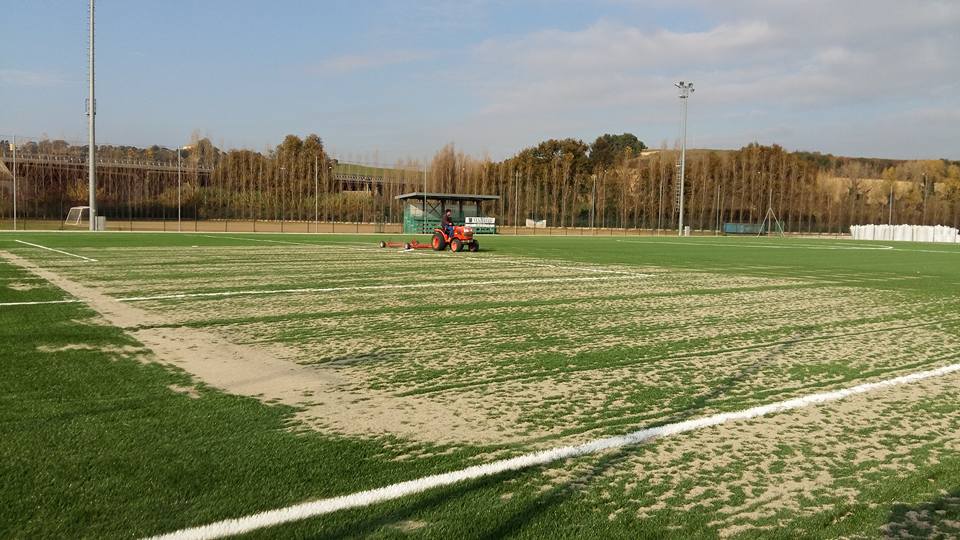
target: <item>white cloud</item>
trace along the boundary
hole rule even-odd
[[[802,3],[752,0],[720,3],[680,0],[706,17],[706,28],[690,31],[645,28],[627,21],[600,20],[577,30],[542,30],[518,37],[492,38],[477,45],[460,73],[465,87],[481,105],[474,124],[494,132],[500,123],[520,127],[515,137],[531,136],[543,124],[566,129],[551,136],[565,136],[592,123],[595,134],[608,130],[611,109],[647,125],[674,121],[678,108],[672,81],[694,80],[698,90],[691,105],[697,109],[699,128],[705,139],[726,140],[724,133],[777,134],[780,142],[798,147],[817,148],[818,126],[832,126],[842,115],[850,133],[858,133],[858,114],[862,115],[862,129],[876,124],[875,119],[915,107],[917,101],[949,115],[959,110],[960,36],[960,2],[917,2],[878,0],[867,4],[818,0]],[[899,149],[904,141],[922,135],[890,130],[885,148]],[[870,134],[871,141],[882,140],[883,134]],[[939,152],[956,152],[941,145]]]
[[[723,24],[704,32],[681,33],[664,30],[646,32],[634,27],[606,21],[601,21],[579,31],[545,30],[512,41],[489,40],[479,45],[475,51],[480,60],[506,61],[537,73],[552,73],[559,69],[595,72],[600,71],[663,67],[679,61],[707,61],[747,53],[772,43],[775,38],[769,25],[760,21],[748,21],[731,25]]]

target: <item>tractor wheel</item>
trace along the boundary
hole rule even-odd
[[[469,246],[469,251],[473,252],[477,252],[479,249],[479,245],[478,241],[474,240]]]
[[[457,238],[454,238],[451,242],[450,247],[451,245],[451,250],[454,252],[459,252],[463,249],[463,244],[461,240]]]
[[[435,233],[432,239],[432,246],[435,251],[443,251],[446,247],[446,242],[444,238],[440,233]]]

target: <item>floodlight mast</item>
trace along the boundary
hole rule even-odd
[[[685,179],[685,161],[686,143],[687,121],[687,104],[689,96],[694,92],[693,83],[681,81],[674,84],[680,91],[679,97],[682,101],[681,143],[680,176],[679,215],[678,226],[678,235],[683,237],[684,229],[684,201]]]
[[[13,228],[15,232],[17,229],[17,179],[18,181],[17,172],[17,144],[16,137],[14,134],[12,143],[13,161],[13,171],[12,175],[13,183]]]
[[[89,186],[89,231],[97,231],[96,216],[96,169],[95,160],[96,156],[95,141],[95,116],[96,112],[95,89],[95,49],[94,45],[95,13],[95,0],[89,0],[89,46],[88,50],[89,94],[87,106],[88,126],[88,164]]]
[[[178,232],[182,232],[181,211],[181,193],[182,189],[181,158],[181,146],[177,145],[177,228]]]

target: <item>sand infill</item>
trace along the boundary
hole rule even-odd
[[[145,352],[142,348],[128,345],[122,346],[102,346],[93,344],[79,343],[74,343],[61,346],[50,346],[42,345],[37,347],[37,352],[54,353],[72,351],[94,351],[113,354],[135,354]]]
[[[480,411],[460,410],[455,406],[422,398],[397,398],[368,390],[360,392],[344,389],[349,383],[336,369],[320,366],[305,366],[282,360],[267,347],[256,347],[234,344],[215,334],[190,328],[142,328],[164,323],[161,317],[119,301],[94,288],[77,283],[9,252],[0,252],[0,257],[46,280],[86,303],[109,323],[120,328],[151,350],[160,361],[180,367],[210,385],[230,393],[254,397],[269,403],[278,403],[299,408],[298,418],[309,425],[355,435],[398,435],[425,442],[503,442],[504,436],[499,421],[488,418]]]
[[[21,282],[13,282],[7,284],[7,287],[13,290],[22,292],[36,289],[41,287],[38,285]]]

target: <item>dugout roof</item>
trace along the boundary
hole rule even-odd
[[[412,192],[394,196],[398,200],[406,200],[410,199],[423,200],[423,199],[445,201],[455,202],[460,201],[486,201],[499,200],[500,196],[494,195],[469,194],[441,193],[437,192]]]

